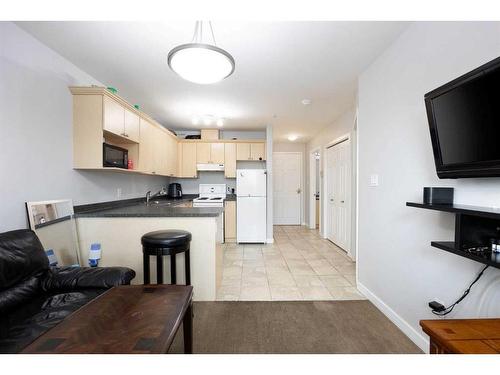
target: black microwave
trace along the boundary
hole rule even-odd
[[[128,150],[109,144],[103,143],[103,167],[112,167],[119,168],[128,169]]]

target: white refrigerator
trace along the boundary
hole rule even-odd
[[[266,221],[267,214],[266,209],[266,183],[267,177],[266,170],[262,169],[239,169],[236,171],[237,183],[236,189],[237,199],[237,243],[266,243],[266,232],[267,228]]]

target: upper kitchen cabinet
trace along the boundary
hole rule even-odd
[[[225,156],[224,143],[212,143],[210,144],[211,156],[210,161],[211,163],[220,164],[224,164],[225,162]]]
[[[126,109],[125,110],[124,132],[124,136],[132,141],[139,142],[140,130],[140,116]]]
[[[211,152],[210,143],[196,143],[196,162],[199,163],[210,163],[211,157]]]
[[[139,161],[138,170],[145,173],[166,176],[174,176],[177,168],[177,142],[173,136],[169,134],[167,130],[144,119],[140,119],[140,126]]]
[[[136,167],[139,170],[146,173],[153,173],[156,167],[153,154],[153,150],[155,141],[154,134],[154,126],[144,119],[140,119],[140,132],[139,155],[139,161]]]
[[[237,160],[250,160],[250,143],[238,143],[236,147],[237,151]]]
[[[251,143],[237,143],[237,160],[242,161],[261,161],[266,160],[265,149],[265,142],[255,142]]]
[[[224,167],[225,177],[228,178],[236,178],[236,143],[225,143],[224,148]]]
[[[197,178],[197,143],[182,142],[178,143],[178,144],[178,148],[177,173],[177,177],[184,178]]]
[[[153,174],[167,176],[175,176],[177,169],[177,138],[166,129],[144,113],[138,110],[121,98],[102,87],[69,87],[73,97],[73,166],[77,169],[107,170],[119,172]],[[103,167],[103,142],[115,146],[126,149],[128,153],[128,159],[133,162],[133,169],[125,169],[109,167]]]
[[[197,142],[196,145],[196,149],[197,155],[196,157],[197,163],[207,164],[224,164],[224,143],[214,142],[213,143],[207,142]]]
[[[172,177],[177,176],[178,172],[178,142],[173,136],[168,136],[166,140],[167,142],[167,171],[167,176]]]
[[[105,131],[111,133],[111,135],[123,138],[122,141],[125,142],[129,141],[134,142],[139,142],[139,127],[140,117],[136,114],[126,109],[126,108],[110,97],[104,96],[103,101],[104,112],[103,129]]]
[[[266,160],[265,143],[251,143],[250,146],[250,159],[253,160]]]

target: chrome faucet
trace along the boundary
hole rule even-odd
[[[148,206],[151,199],[152,198],[159,196],[163,196],[167,195],[167,191],[166,191],[165,187],[162,187],[157,193],[153,194],[149,190],[146,194],[146,203]]]

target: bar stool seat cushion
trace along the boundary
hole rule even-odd
[[[144,247],[157,248],[164,248],[183,247],[187,245],[191,240],[191,233],[187,231],[181,230],[161,230],[159,231],[149,232],[142,236],[141,242]]]

